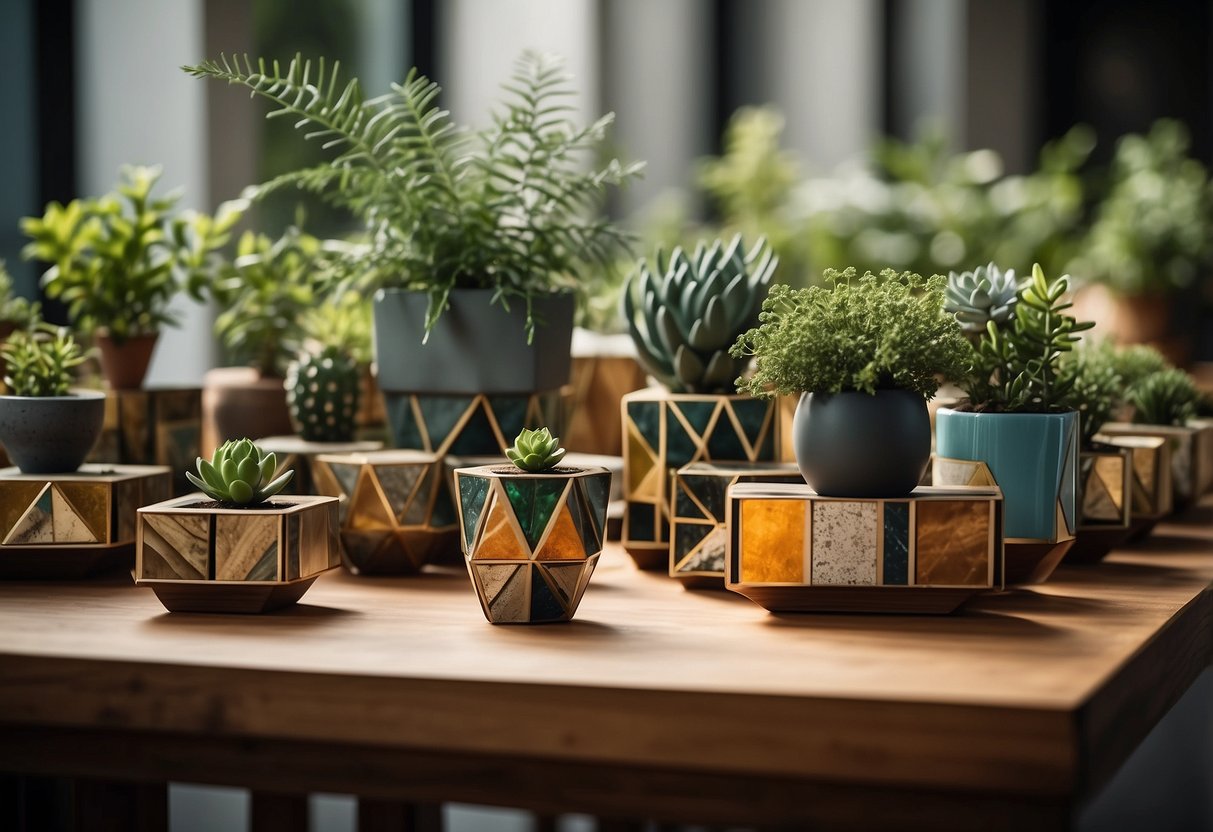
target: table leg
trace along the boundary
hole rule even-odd
[[[442,832],[444,825],[442,808],[441,804],[421,804],[398,801],[358,798],[358,832]]]
[[[91,779],[77,779],[74,787],[75,832],[168,832],[168,783],[149,783],[108,781]]]
[[[272,793],[255,791],[251,795],[250,832],[308,832],[308,800],[307,795]]]

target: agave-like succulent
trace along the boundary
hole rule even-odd
[[[552,435],[547,427],[534,430],[523,429],[516,438],[513,446],[506,450],[506,455],[517,468],[529,472],[541,472],[554,468],[565,456],[566,450],[559,446],[559,438]]]
[[[217,448],[210,462],[199,457],[196,464],[199,476],[186,472],[187,479],[215,501],[236,506],[247,506],[262,503],[282,490],[292,479],[294,471],[288,470],[276,478],[272,478],[278,463],[274,453],[263,453],[250,439],[230,440]]]
[[[740,233],[725,246],[717,239],[711,246],[699,245],[691,257],[678,247],[666,258],[659,249],[651,265],[643,260],[623,291],[624,314],[641,361],[649,372],[675,392],[710,393],[731,390],[749,358],[733,358],[728,350],[741,334],[756,324],[760,306],[779,261],[763,237],[747,254]],[[639,300],[641,315],[636,314]]]
[[[1183,370],[1172,368],[1150,374],[1129,389],[1127,399],[1134,408],[1133,422],[1140,424],[1161,425],[1184,425],[1197,415],[1201,394],[1191,376]]]
[[[970,271],[950,272],[945,294],[945,309],[956,315],[966,333],[976,334],[986,331],[987,323],[992,321],[997,325],[1006,324],[1013,317],[1017,300],[1018,287],[1014,270],[1002,271],[994,262]]]

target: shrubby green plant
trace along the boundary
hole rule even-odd
[[[1191,375],[1175,367],[1150,374],[1133,385],[1128,391],[1128,400],[1134,409],[1133,422],[1140,424],[1182,426],[1196,416],[1202,396]]]
[[[74,369],[84,362],[86,356],[67,329],[43,324],[31,329],[17,329],[0,348],[0,354],[6,365],[5,384],[9,395],[25,397],[55,397],[68,395],[74,379]]]
[[[199,457],[196,461],[197,474],[186,471],[188,480],[214,500],[222,504],[243,507],[261,504],[281,491],[292,479],[294,471],[289,469],[274,479],[277,463],[276,454],[264,452],[246,437],[240,440],[228,440],[218,447],[209,461]]]
[[[159,167],[123,167],[116,191],[96,199],[76,199],[65,206],[55,201],[48,204],[43,216],[22,218],[21,230],[33,240],[24,247],[22,256],[51,264],[41,279],[48,297],[64,301],[75,327],[88,335],[103,329],[118,344],[133,336],[156,333],[161,327],[178,323],[167,306],[183,288],[199,300],[217,268],[216,252],[227,243],[231,229],[243,214],[243,201],[223,203],[214,217],[194,211],[175,212],[180,193],[157,197],[151,194],[162,172]]]
[[[40,318],[40,304],[31,301],[15,294],[12,277],[6,269],[4,261],[0,259],[0,325],[6,324],[19,329],[26,329],[34,325]]]
[[[840,272],[827,268],[824,285],[795,290],[785,285],[773,286],[762,306],[759,326],[743,334],[730,350],[735,358],[755,358],[755,372],[749,379],[738,378],[737,390],[761,397],[798,394],[806,392],[831,393],[858,391],[873,393],[879,389],[910,389],[930,399],[942,380],[959,379],[964,373],[970,348],[954,315],[943,310],[945,279],[941,276],[924,279],[916,274],[886,270],[878,277],[868,272],[859,278],[853,267]]]
[[[523,429],[511,447],[506,449],[506,454],[509,459],[518,469],[528,472],[536,473],[550,470],[556,467],[566,454],[565,449],[559,446],[560,439],[552,435],[548,428],[544,427],[536,430]]]
[[[1095,437],[1123,404],[1124,396],[1124,380],[1118,373],[1108,351],[1088,348],[1073,351],[1070,358],[1063,361],[1063,372],[1073,377],[1073,384],[1065,402],[1067,409],[1077,410],[1080,415],[1081,441],[1083,448],[1090,449],[1095,443]]]
[[[519,58],[491,127],[478,133],[458,125],[435,103],[441,88],[414,69],[384,96],[366,99],[357,78],[341,83],[338,65],[294,58],[283,72],[279,64],[224,56],[184,70],[197,77],[208,77],[244,86],[275,105],[269,116],[290,116],[309,139],[321,141],[335,152],[332,163],[291,172],[250,190],[254,198],[288,187],[319,193],[364,221],[368,241],[335,263],[349,284],[366,293],[377,287],[405,288],[428,292],[427,334],[443,311],[454,288],[491,288],[496,302],[526,304],[528,332],[533,333],[532,302],[536,296],[576,285],[572,278],[590,264],[608,265],[627,237],[600,212],[604,190],[639,174],[640,166],[613,159],[591,164],[614,117],[610,114],[583,128],[567,118],[572,88],[559,60],[528,51]]]
[[[1112,365],[1123,382],[1125,393],[1137,385],[1147,377],[1171,368],[1171,364],[1161,352],[1152,346],[1140,344],[1117,346],[1109,342],[1105,342],[1097,348],[1106,354],[1106,358]]]
[[[727,390],[746,362],[732,357],[728,351],[739,335],[756,322],[757,311],[779,261],[763,238],[748,252],[739,233],[725,246],[717,239],[710,245],[699,244],[692,255],[677,247],[667,256],[659,249],[651,263],[642,260],[623,293],[624,317],[644,367],[674,392],[712,393]]]
[[[357,292],[349,291],[315,304],[303,314],[300,325],[306,339],[324,347],[332,347],[349,356],[362,367],[369,366],[373,359],[372,316],[371,298]]]
[[[1050,283],[1039,265],[1035,263],[1031,280],[1020,290],[1014,317],[1001,325],[991,321],[972,349],[971,370],[960,385],[968,395],[970,407],[974,410],[996,412],[1053,412],[1069,409],[1068,401],[1075,384],[1075,374],[1060,361],[1081,338],[1080,333],[1094,327],[1094,322],[1079,322],[1065,311],[1073,306],[1066,299],[1069,288],[1068,275]]]

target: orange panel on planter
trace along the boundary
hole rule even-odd
[[[747,583],[804,582],[805,542],[805,511],[808,503],[803,500],[750,500],[742,503],[741,518],[742,580]]]
[[[474,557],[478,560],[487,559],[530,559],[530,551],[523,543],[517,530],[511,513],[508,508],[508,503],[498,490],[492,497],[492,501],[487,518],[482,521],[484,530],[480,545],[476,548]]]
[[[567,504],[563,503],[557,515],[553,527],[535,555],[537,560],[584,559],[589,553],[585,552],[581,536],[574,523]]]
[[[990,518],[985,505],[971,501],[941,501],[919,501],[916,505],[916,583],[943,586],[983,586],[989,584]]]

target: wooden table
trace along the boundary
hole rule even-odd
[[[1213,502],[1157,528],[1151,539],[1094,567],[1063,567],[1047,585],[979,598],[953,617],[773,616],[737,595],[688,591],[663,576],[638,573],[619,550],[608,551],[573,624],[498,628],[484,622],[467,579],[457,572],[396,579],[360,579],[339,573],[323,576],[297,608],[265,617],[166,614],[150,592],[120,582],[0,584],[0,770],[81,777],[242,785],[268,793],[340,792],[381,800],[456,801],[608,816],[805,828],[972,828],[1065,828],[1081,805],[1095,794],[1213,657]]]

